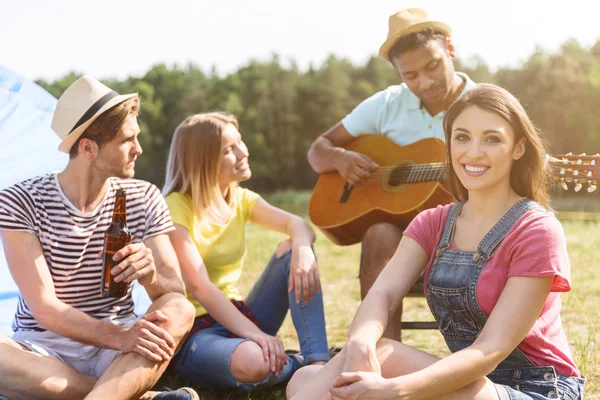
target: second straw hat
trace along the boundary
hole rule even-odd
[[[417,8],[407,8],[396,13],[390,16],[388,24],[389,28],[387,38],[380,48],[379,53],[380,57],[387,61],[391,61],[389,58],[389,52],[398,39],[408,34],[421,31],[427,28],[430,28],[445,35],[447,37],[451,37],[451,28],[446,24],[442,22],[431,20],[424,10]]]

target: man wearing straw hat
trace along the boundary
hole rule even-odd
[[[185,298],[177,260],[167,234],[173,227],[168,209],[158,189],[150,183],[133,179],[136,158],[143,152],[137,139],[140,131],[137,121],[139,99],[137,94],[120,95],[93,78],[84,76],[71,85],[58,100],[51,127],[62,140],[58,150],[69,153],[70,158],[65,170],[21,182],[0,192],[0,231],[9,269],[21,293],[13,324],[12,339],[0,334],[0,395],[12,399],[44,398],[49,399],[198,399],[197,393],[188,388],[165,392],[149,392],[167,366],[182,338],[192,325],[195,309]],[[107,298],[101,296],[101,283],[103,236],[111,221],[117,190],[126,190],[126,218],[133,242],[114,254],[117,264],[111,271],[117,281],[128,282],[128,292],[123,297]],[[134,314],[130,288],[135,279],[144,287],[152,301],[148,313],[138,320]]]
[[[455,51],[451,38],[451,29],[447,24],[430,19],[423,9],[409,8],[390,16],[388,36],[379,51],[379,56],[393,65],[404,83],[389,87],[365,100],[343,119],[317,138],[309,150],[308,159],[314,170],[319,173],[337,170],[351,185],[360,185],[367,181],[379,166],[365,155],[343,149],[347,144],[361,134],[384,134],[399,145],[408,145],[422,139],[433,137],[444,139],[442,124],[444,112],[461,93],[474,87],[475,83],[464,74],[455,72],[453,64]],[[369,228],[363,238],[360,270],[361,298],[365,297],[368,291],[397,248],[404,228],[390,223],[378,223]],[[399,307],[398,315],[390,316],[390,322],[384,334],[388,338],[400,340],[400,331],[402,307]]]

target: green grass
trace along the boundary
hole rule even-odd
[[[566,233],[571,264],[573,291],[562,295],[563,307],[562,314],[563,322],[576,363],[588,379],[586,394],[586,399],[600,399],[600,298],[600,256],[597,247],[600,242],[600,222],[564,221],[563,225]],[[335,246],[318,231],[318,238],[315,244],[322,280],[329,345],[341,346],[345,343],[346,331],[360,302],[359,287],[357,276],[360,251],[359,245],[344,247]],[[240,283],[241,293],[248,293],[253,283],[258,277],[279,242],[284,239],[283,235],[266,231],[251,224],[247,231],[248,243],[247,264]],[[405,331],[403,333],[403,342],[442,357],[450,353],[438,331]],[[281,387],[270,390],[248,394],[237,391],[221,392],[199,389],[202,400],[231,399],[274,400],[285,399],[285,389]],[[405,320],[428,320],[433,319],[423,298],[409,298],[404,301]],[[279,334],[287,348],[299,349],[295,332],[289,314]],[[306,209],[306,202],[295,201],[293,194],[280,195],[280,201],[270,200],[278,204],[289,202],[296,213]],[[186,382],[171,382],[172,386],[181,385]]]

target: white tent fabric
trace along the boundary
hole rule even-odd
[[[59,137],[50,129],[52,117],[57,101],[53,96],[35,83],[24,78],[6,67],[0,65],[0,190],[25,179],[55,171],[62,170],[68,161],[68,156],[58,151]],[[0,241],[0,332],[8,335],[12,333],[11,326],[17,300],[18,290],[9,273],[2,246]],[[149,303],[146,292],[138,286],[134,290],[134,300],[136,300],[136,313],[143,314]]]

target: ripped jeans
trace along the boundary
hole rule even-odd
[[[274,254],[250,292],[245,302],[255,318],[261,330],[270,335],[275,336],[280,328],[289,308],[299,340],[302,356],[288,355],[288,362],[278,376],[271,372],[263,380],[256,382],[239,382],[233,375],[230,367],[231,357],[237,346],[250,339],[229,337],[230,333],[225,327],[218,323],[197,332],[188,338],[172,364],[177,374],[193,384],[217,388],[238,388],[248,391],[265,388],[288,381],[296,370],[305,365],[312,362],[329,360],[327,340],[326,336],[322,292],[315,292],[314,299],[306,303],[296,304],[294,292],[288,293],[288,281],[291,257],[291,249],[278,258]]]

